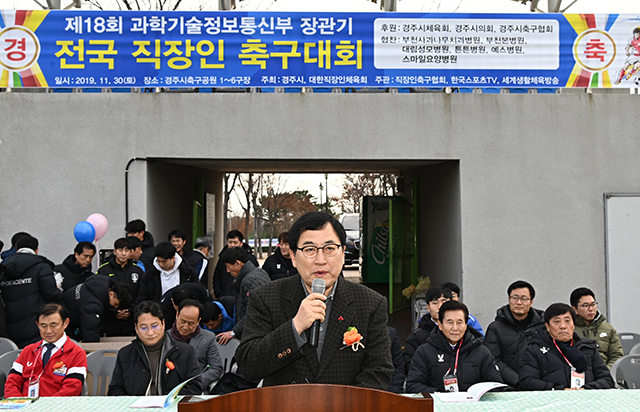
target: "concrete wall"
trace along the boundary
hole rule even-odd
[[[16,230],[28,230],[41,239],[43,253],[60,262],[75,243],[72,234],[73,225],[95,211],[104,213],[112,226],[104,240],[112,243],[124,226],[123,170],[130,157],[221,159],[263,159],[281,163],[293,158],[321,162],[327,159],[384,161],[393,160],[459,160],[459,181],[462,282],[465,301],[484,326],[493,319],[496,307],[506,303],[506,285],[519,278],[530,280],[539,292],[534,306],[543,308],[554,301],[566,301],[574,286],[590,285],[603,303],[605,291],[603,192],[640,192],[640,143],[632,127],[638,96],[613,94],[521,95],[371,94],[38,94],[0,93],[0,172],[3,194],[0,198],[0,238],[6,241]],[[457,173],[449,170],[447,180]]]
[[[453,282],[459,285],[464,292],[462,258],[460,184],[459,161],[448,161],[421,168],[415,177],[418,181],[420,189],[417,200],[419,221],[418,240],[421,250],[418,256],[420,271],[420,276],[429,275],[433,286],[448,282]]]

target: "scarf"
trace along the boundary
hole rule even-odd
[[[588,362],[581,351],[571,345],[572,341],[568,341],[564,342],[560,341],[556,341],[556,343],[565,357],[566,357],[576,370],[577,372],[582,373],[586,371],[588,366]]]
[[[172,335],[176,340],[188,344],[192,338],[199,334],[201,330],[200,326],[197,326],[195,331],[192,333],[188,335],[184,336],[178,331],[177,327],[177,323],[174,323],[171,329]]]

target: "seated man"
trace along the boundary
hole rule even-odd
[[[205,390],[222,376],[223,370],[223,364],[215,340],[215,334],[209,331],[201,329],[199,325],[202,306],[197,300],[187,299],[181,302],[178,311],[176,321],[169,333],[177,341],[187,343],[195,348],[196,355],[201,371],[208,367],[201,377]]]
[[[607,367],[598,352],[596,342],[589,339],[581,339],[574,331],[574,325],[575,313],[571,307],[562,303],[556,303],[549,306],[545,311],[544,317],[546,329],[539,329],[538,333],[533,335],[520,360],[519,381],[519,388],[525,390],[605,389],[614,387],[614,381]]]
[[[426,343],[418,348],[413,358],[407,378],[407,393],[458,391],[465,391],[471,386],[480,382],[503,382],[498,368],[492,355],[484,345],[482,335],[474,329],[467,326],[468,316],[468,309],[464,304],[453,300],[444,303],[439,310],[438,330],[428,338]]]
[[[162,297],[160,301],[160,305],[163,311],[166,329],[171,329],[175,321],[178,308],[181,302],[186,299],[193,299],[203,304],[210,302],[213,300],[208,290],[199,283],[188,282],[179,285],[167,291]]]
[[[442,287],[451,290],[452,294],[452,300],[461,301],[461,291],[460,287],[456,284],[451,282],[447,282],[442,285]],[[470,314],[469,316],[468,325],[471,326],[479,332],[484,336],[484,331],[477,319]]]
[[[66,311],[62,306],[56,303],[47,303],[39,309],[37,325],[43,340],[25,347],[13,364],[5,385],[4,396],[8,398],[13,397],[70,396],[80,396],[87,371],[87,361],[85,351],[66,336],[65,329],[69,323]]]
[[[108,396],[143,396],[166,395],[178,384],[201,373],[197,360],[194,348],[188,344],[174,340],[165,330],[162,310],[156,302],[148,301],[142,301],[135,309],[134,314],[135,330],[138,338],[128,345],[119,350],[108,392]],[[190,381],[179,393],[185,395],[198,395],[202,393],[202,383],[200,377]]]
[[[612,325],[606,322],[605,316],[597,310],[597,305],[594,292],[587,288],[581,287],[572,292],[570,298],[571,305],[576,312],[577,316],[575,322],[575,332],[581,337],[589,339],[594,339],[598,344],[598,350],[606,365],[611,369],[616,360],[624,356],[624,352],[616,330]]]
[[[430,335],[438,329],[438,312],[442,304],[452,299],[452,294],[450,290],[439,287],[431,287],[425,294],[425,300],[427,305],[428,313],[423,316],[419,321],[418,328],[407,337],[403,353],[405,365],[405,372],[408,373],[413,356],[418,347],[426,342]]]
[[[233,317],[229,316],[227,311],[221,302],[217,301],[203,304],[202,317],[202,323],[206,329],[211,331],[216,334],[224,332],[231,331],[235,325]]]
[[[91,276],[86,282],[66,291],[61,296],[61,301],[69,311],[70,324],[69,334],[73,339],[88,342],[98,342],[103,334],[110,336],[116,335],[121,329],[119,324],[120,320],[116,319],[115,314],[118,309],[129,308],[131,301],[130,286],[125,282],[117,282],[108,276]]]
[[[520,280],[511,284],[507,290],[508,304],[497,310],[495,321],[488,325],[485,338],[485,343],[496,360],[501,372],[502,377],[505,383],[515,388],[518,382],[519,359],[527,345],[530,337],[539,328],[544,325],[544,312],[532,307],[535,295],[535,290],[532,285],[527,282]]]

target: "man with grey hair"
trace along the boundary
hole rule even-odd
[[[194,268],[202,285],[206,288],[208,288],[209,279],[208,278],[208,258],[213,248],[211,239],[207,237],[197,237],[194,250],[190,253],[186,254],[185,258],[188,264]]]

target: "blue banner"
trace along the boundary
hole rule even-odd
[[[0,27],[0,87],[401,87],[635,87],[640,70],[640,17],[629,15],[514,14],[473,14],[218,12],[19,11],[1,11]]]

